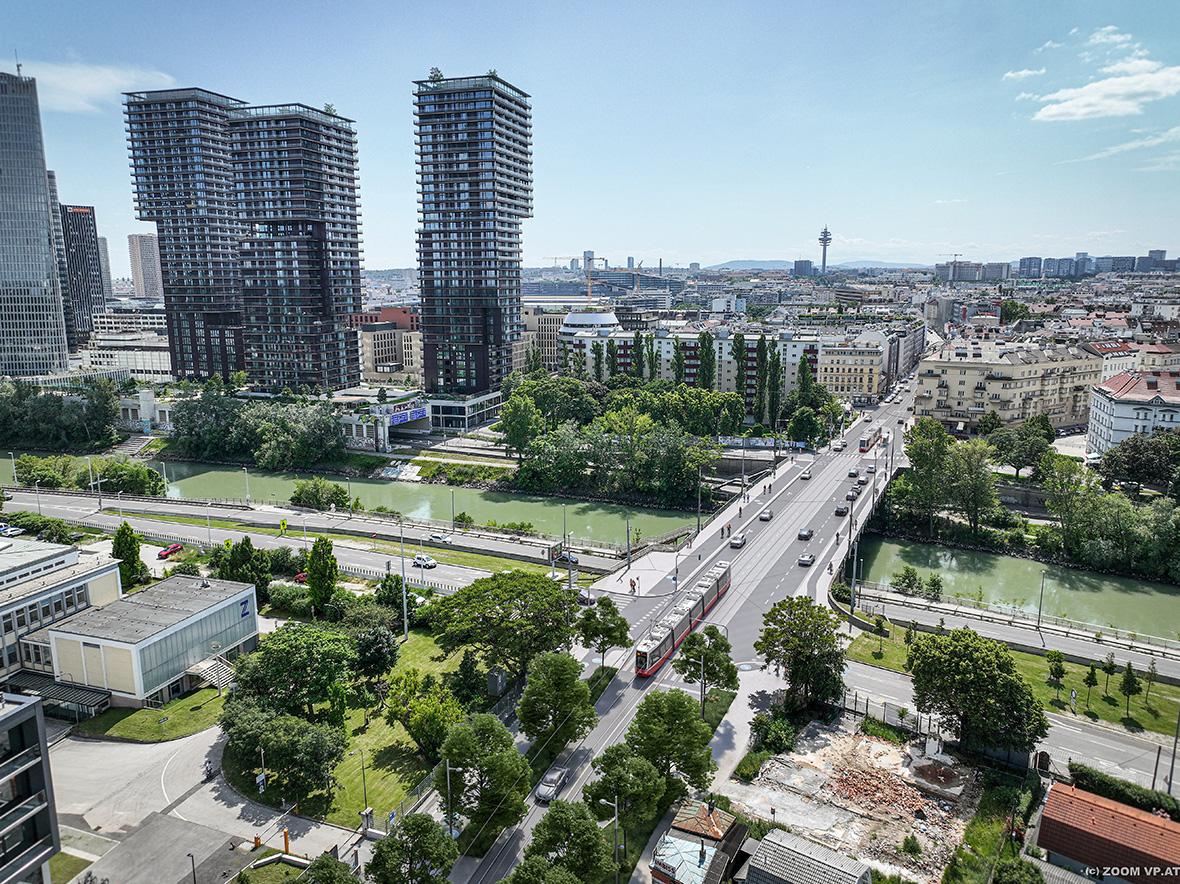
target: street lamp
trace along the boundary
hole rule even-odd
[[[190,860],[192,867],[192,878],[193,884],[197,884],[197,880],[195,858],[193,853],[190,852],[186,854]]]
[[[245,476],[245,491],[246,497],[245,502],[248,506],[251,501],[248,467],[243,466],[242,469]]]
[[[400,551],[402,582],[403,606],[403,640],[408,641],[408,611],[406,573],[405,551],[404,546],[404,522],[399,516]]]
[[[358,750],[349,753],[350,756],[359,753],[362,779],[363,799],[364,806],[367,811],[369,806],[367,798],[367,786],[364,753],[363,747],[358,747]]]
[[[39,479],[34,484],[36,499],[37,503],[38,515],[41,516],[42,514],[41,504],[39,496]]]
[[[121,520],[123,517],[123,512],[121,506],[121,498],[123,491],[121,490],[117,492],[117,505],[120,518]]]
[[[454,532],[456,527],[455,520],[456,516],[455,507],[455,492],[452,488],[450,493],[451,501],[451,531]]]
[[[14,485],[18,485],[16,474],[16,470],[14,453],[9,450],[10,462],[11,460],[13,478],[12,480]]]
[[[351,490],[351,478],[346,476],[347,490],[349,501],[349,516],[353,515],[353,498]]]
[[[303,527],[303,535],[305,550],[308,549],[308,539],[307,528],[306,513],[301,515]]]
[[[617,793],[613,801],[606,799],[599,799],[600,804],[611,807],[613,811],[613,863],[615,867],[615,884],[619,884],[618,846],[618,815],[619,811],[618,798]]]
[[[1040,630],[1042,614],[1044,593],[1047,570],[1043,569],[1042,572],[1036,626],[1037,630]]]

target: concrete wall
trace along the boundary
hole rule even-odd
[[[88,587],[90,602],[92,606],[101,607],[118,599],[121,595],[120,572],[116,569],[110,573],[90,581]]]

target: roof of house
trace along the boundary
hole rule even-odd
[[[670,828],[696,836],[701,836],[714,840],[721,840],[736,820],[734,814],[715,808],[710,813],[708,804],[698,801],[688,801],[680,806]]]
[[[1087,866],[1146,867],[1180,867],[1180,824],[1153,814],[1071,786],[1056,784],[1050,789],[1038,833],[1037,846]],[[1146,881],[1150,876],[1123,876],[1132,881]]]
[[[816,843],[781,830],[772,830],[762,839],[758,849],[751,858],[747,874],[748,884],[844,884],[855,884],[870,877],[870,870],[867,865]]]
[[[1180,405],[1180,371],[1160,371],[1150,372],[1130,371],[1118,374],[1095,386],[1094,389],[1117,401],[1134,403]]]
[[[716,874],[710,877],[709,872],[719,854],[717,847],[702,843],[698,840],[691,841],[678,837],[670,832],[664,835],[656,845],[653,851],[651,867],[680,884],[705,884],[706,880],[713,878],[719,880],[720,876]],[[718,860],[723,866],[725,860]]]

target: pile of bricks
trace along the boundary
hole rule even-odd
[[[938,813],[937,806],[926,798],[915,788],[905,783],[892,773],[876,768],[866,769],[843,767],[835,770],[831,783],[833,790],[840,796],[855,805],[877,813],[884,813],[899,819],[912,819],[919,810],[925,814]]]

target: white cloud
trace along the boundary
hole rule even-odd
[[[1147,73],[1152,73],[1163,67],[1161,62],[1141,57],[1125,58],[1100,68],[1103,73],[1118,75],[1133,75]]]
[[[1180,94],[1180,66],[1170,66],[1139,74],[1114,76],[1092,81],[1080,87],[1067,88],[1041,96],[1041,101],[1046,102],[1032,118],[1041,121],[1077,120],[1138,115],[1148,103]]]
[[[1013,71],[1008,71],[1002,75],[1002,80],[1006,81],[1013,80],[1022,80],[1032,77],[1043,76],[1046,72],[1046,68],[1043,67],[1039,69],[1025,69]]]
[[[1015,98],[1016,101],[1022,101],[1039,100],[1040,96],[1035,93],[1025,91],[1018,94]]]
[[[948,199],[937,199],[933,200],[933,205],[945,205],[962,204],[967,202],[967,200],[962,198],[950,198]]]
[[[36,78],[41,109],[71,113],[86,113],[97,112],[119,104],[125,91],[167,88],[176,84],[173,76],[157,70],[126,66],[89,64],[72,62],[63,63],[39,61],[30,61],[23,64],[23,73]]]
[[[1175,126],[1163,132],[1114,145],[1087,156],[1067,162],[1080,162],[1104,159],[1112,156],[1162,145],[1180,142],[1180,126]]]
[[[1107,25],[1092,32],[1088,40],[1089,45],[1125,45],[1131,42],[1134,38],[1129,34],[1123,33],[1115,26],[1111,25]]]
[[[1137,167],[1137,171],[1148,172],[1167,172],[1176,171],[1180,172],[1180,151],[1176,151],[1171,153],[1161,155],[1148,161],[1145,165]]]
[[[1045,51],[1062,48],[1064,44],[1053,40],[1048,40],[1035,50],[1036,53],[1041,53]]]

